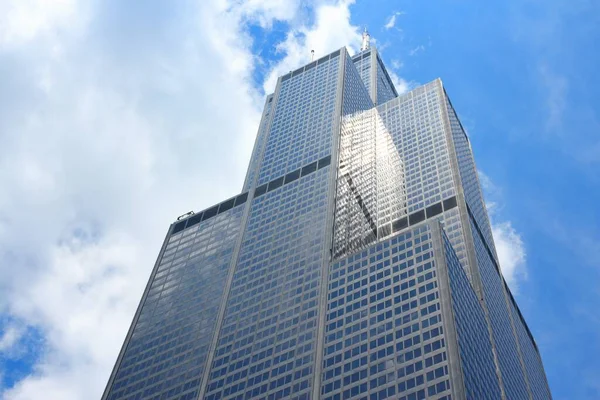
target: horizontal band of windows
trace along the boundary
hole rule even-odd
[[[294,71],[282,76],[280,81],[283,82],[306,71],[311,69],[315,66],[323,63],[340,55],[340,49],[330,54],[308,64],[303,67],[299,68]]]
[[[196,213],[192,213],[190,217],[179,221],[175,224],[172,230],[171,235],[178,233],[199,223],[207,220],[215,216],[245,203],[248,197],[248,193],[246,192],[207,209]]]
[[[353,57],[352,56],[352,61],[354,61],[354,62],[360,59],[364,59],[370,57],[371,53],[370,50],[365,52],[364,52],[357,55]]]
[[[255,189],[254,198],[258,197],[264,194],[296,180],[318,170],[330,165],[331,161],[331,156],[329,155],[317,161],[313,162],[287,174],[285,176],[279,177],[269,182],[259,186]]]
[[[427,219],[431,218],[451,209],[457,207],[456,195],[441,202],[436,203],[428,207],[424,210],[420,210],[413,213],[406,217],[399,218],[391,223],[391,233],[389,227],[385,227],[379,228],[379,232],[388,234],[398,232],[406,228],[417,224]]]
[[[420,210],[413,213],[408,216],[409,221],[409,225],[414,225],[425,220],[425,212],[424,210]]]

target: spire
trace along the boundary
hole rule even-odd
[[[362,35],[362,41],[361,52],[370,48],[370,36],[368,32],[366,26]]]

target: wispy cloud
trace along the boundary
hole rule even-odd
[[[508,284],[513,292],[518,292],[520,281],[527,279],[526,258],[526,253],[524,244],[520,234],[515,229],[510,221],[496,223],[492,222],[492,232],[494,239],[495,245],[503,275]]]
[[[539,68],[539,75],[541,83],[547,92],[546,99],[547,118],[545,123],[546,131],[555,133],[561,131],[563,126],[563,118],[567,105],[566,98],[569,84],[566,77],[551,70],[551,68],[546,64],[541,64]]]
[[[589,173],[591,163],[594,172],[600,162],[600,141],[597,133],[600,128],[600,116],[598,110],[595,79],[592,71],[598,70],[598,58],[586,50],[594,47],[600,24],[600,8],[598,2],[589,0],[559,1],[549,1],[527,0],[511,4],[507,22],[514,41],[523,48],[526,64],[534,67],[529,70],[530,76],[525,75],[525,82],[530,81],[537,90],[539,99],[536,103],[527,106],[529,112],[540,122],[530,129],[539,135],[538,139],[546,146],[550,145],[579,163],[583,173],[588,174],[593,179],[597,174]]]
[[[403,67],[403,65],[404,65],[402,61],[395,59],[394,58],[391,62],[392,68],[396,70],[397,70]]]
[[[396,24],[397,17],[406,14],[403,12],[395,12],[390,16],[389,16],[385,25],[384,24],[384,29],[387,30],[394,28]]]
[[[501,188],[496,185],[485,173],[479,170],[479,180],[482,186],[486,200],[486,206],[490,217],[492,228],[492,233],[503,276],[514,293],[519,293],[519,285],[523,280],[527,279],[526,254],[525,245],[520,234],[514,227],[512,222],[506,219],[503,214],[504,202]]]
[[[414,56],[421,52],[423,52],[425,51],[425,47],[422,45],[418,45],[409,51],[409,55],[412,56]]]
[[[3,353],[10,349],[14,347],[14,346],[19,340],[23,333],[23,328],[15,324],[7,324],[4,328],[0,335],[0,353]]]

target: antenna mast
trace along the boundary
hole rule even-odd
[[[368,32],[366,26],[362,35],[362,41],[361,52],[370,48],[370,36]]]

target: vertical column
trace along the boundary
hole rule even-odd
[[[431,230],[433,246],[434,260],[437,266],[438,280],[440,288],[440,300],[446,336],[448,352],[448,362],[450,373],[452,387],[453,399],[460,400],[466,399],[464,379],[460,356],[460,352],[456,330],[456,323],[452,306],[452,296],[446,259],[441,227],[439,221],[428,222]]]

